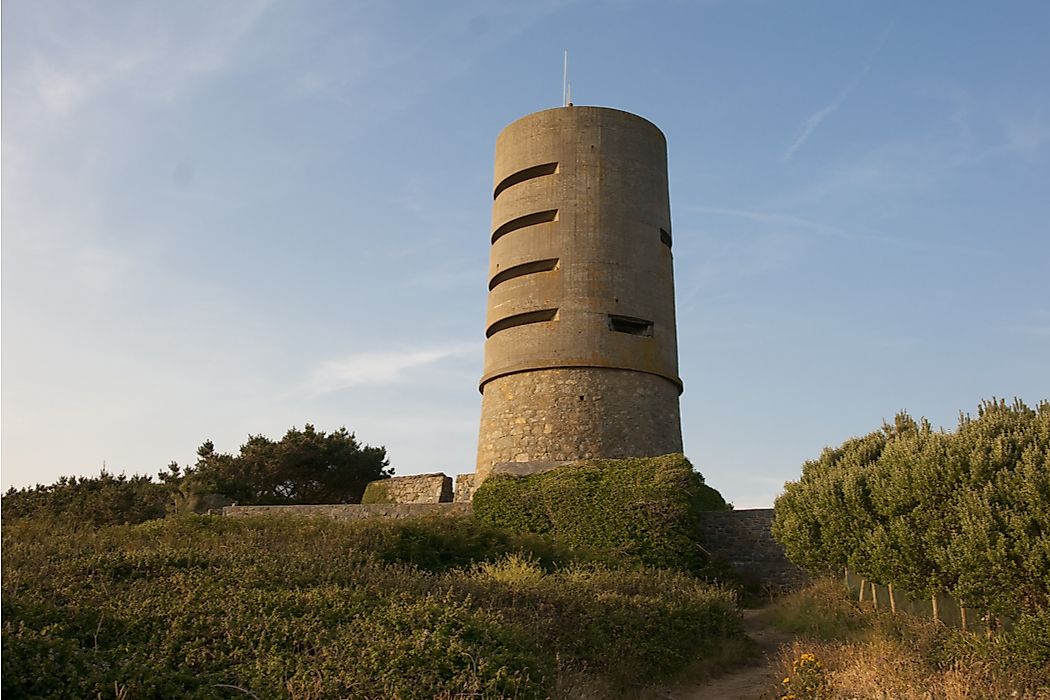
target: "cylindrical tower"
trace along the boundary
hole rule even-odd
[[[479,480],[501,463],[552,463],[595,457],[649,456],[682,451],[679,404],[682,383],[678,376],[666,142],[658,127],[636,115],[608,108],[570,106],[533,113],[510,124],[497,137],[484,372],[479,385],[483,396],[477,468]]]

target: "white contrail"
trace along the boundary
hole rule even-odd
[[[884,44],[891,28],[887,28],[881,36],[878,42],[861,67],[846,86],[842,89],[831,103],[813,113],[808,117],[794,140],[782,156],[784,162],[790,161],[801,147],[826,118],[838,110],[848,96],[861,82],[872,66],[874,60]]]
[[[313,372],[311,386],[315,393],[320,394],[365,384],[386,384],[406,381],[410,370],[438,363],[451,358],[467,357],[476,353],[480,355],[480,345],[476,343],[457,344],[409,350],[382,352],[365,352],[348,355],[340,359],[324,363]]]

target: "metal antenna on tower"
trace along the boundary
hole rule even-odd
[[[568,81],[567,77],[568,55],[567,48],[564,52],[563,83],[563,106],[568,106],[569,102]]]

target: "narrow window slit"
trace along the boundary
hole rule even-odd
[[[556,268],[559,258],[550,259],[528,262],[511,267],[496,274],[490,281],[488,286],[490,291],[498,285],[511,279],[535,273],[551,271]]]
[[[529,214],[513,219],[499,226],[492,234],[491,241],[493,244],[501,237],[509,233],[519,229],[543,223],[551,222],[557,220],[558,209],[553,209]]]
[[[493,199],[495,199],[505,190],[512,186],[531,179],[556,173],[558,168],[558,162],[553,162],[527,168],[512,174],[502,180],[495,188],[493,194]]]
[[[661,242],[665,245],[670,249],[672,246],[672,238],[670,233],[662,228],[659,229]]]
[[[492,324],[486,331],[486,338],[490,338],[495,334],[499,332],[510,328],[537,323],[551,321],[555,319],[559,310],[555,308],[528,312],[513,315],[499,320]]]
[[[653,322],[651,321],[632,317],[613,315],[609,314],[609,328],[613,331],[639,336],[648,337],[652,337]]]

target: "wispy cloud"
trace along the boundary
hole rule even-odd
[[[361,385],[392,384],[407,381],[413,370],[435,365],[448,360],[480,355],[480,347],[475,343],[459,343],[428,348],[379,352],[366,352],[351,354],[339,359],[325,362],[313,372],[309,386],[315,394],[327,393]]]
[[[686,205],[678,208],[698,213],[746,219],[769,228],[785,232],[814,234],[827,237],[870,242],[903,248],[919,250],[934,250],[945,252],[978,255],[988,251],[962,246],[948,246],[943,243],[936,245],[919,240],[871,233],[865,233],[828,224],[809,218],[767,211]]]
[[[1033,310],[1025,314],[1023,318],[1007,326],[1006,331],[1010,333],[1025,336],[1036,339],[1050,339],[1050,310]]]
[[[890,243],[901,243],[897,239],[854,232],[805,218],[787,214],[754,210],[701,206],[687,206],[684,209],[698,213],[739,218],[787,230],[804,231],[839,238],[854,240],[866,240]]]
[[[271,0],[246,0],[181,12],[143,6],[122,14],[117,22],[108,14],[104,28],[97,13],[72,11],[64,4],[34,3],[19,9],[13,20],[20,26],[36,27],[30,39],[16,38],[17,48],[28,57],[16,63],[10,71],[5,64],[5,81],[10,80],[10,88],[19,100],[20,127],[37,129],[53,120],[84,119],[84,108],[99,100],[104,105],[128,103],[129,97],[170,100],[198,84],[201,78],[225,71],[241,43],[268,11]],[[54,42],[49,51],[38,51],[39,46]],[[17,42],[26,41],[25,49]]]
[[[880,37],[878,42],[861,67],[846,85],[835,97],[831,102],[813,113],[806,119],[795,138],[782,156],[784,162],[790,161],[816,130],[825,120],[840,108],[851,92],[857,88],[871,68],[876,57],[889,34],[890,28],[887,28]]]
[[[1015,155],[1023,157],[1032,157],[1050,145],[1050,121],[1039,111],[1026,114],[1014,114],[1003,117],[1001,121],[1001,143],[988,149],[979,155],[978,160],[1001,155]]]

